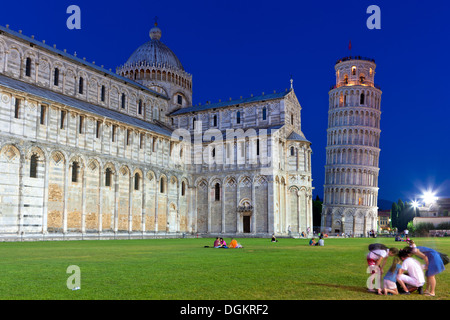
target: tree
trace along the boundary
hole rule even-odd
[[[396,202],[392,203],[391,214],[391,228],[398,228],[398,218],[399,208]]]
[[[408,228],[408,223],[412,222],[414,218],[416,215],[416,210],[412,205],[411,203],[405,202],[404,205],[402,201],[403,208],[399,211],[398,216],[398,231],[402,231]]]
[[[400,213],[404,208],[404,204],[402,200],[400,198],[398,201],[398,207]]]
[[[313,226],[321,226],[321,218],[322,206],[322,202],[319,197],[318,194],[313,202]]]

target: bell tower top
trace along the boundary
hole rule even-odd
[[[349,56],[338,60],[335,65],[336,77],[336,84],[333,88],[344,86],[352,86],[356,85],[377,87],[374,82],[375,71],[376,67],[375,60],[371,58],[369,58],[358,56]]]

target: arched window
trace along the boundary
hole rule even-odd
[[[31,77],[31,58],[28,57],[26,60],[26,64],[25,73],[26,76]]]
[[[294,116],[295,115],[291,114],[291,125],[295,124],[294,123]]]
[[[193,129],[195,129],[196,125],[196,119],[194,116],[193,121]]]
[[[262,120],[266,120],[267,118],[267,110],[265,106],[262,110]]]
[[[79,82],[79,94],[83,94],[83,89],[84,81],[83,77],[80,77]]]
[[[59,70],[60,69],[56,68],[54,70],[54,85],[57,86],[59,85]]]
[[[100,138],[101,128],[101,124],[103,123],[99,120],[97,120],[96,123],[96,137],[97,139]]]
[[[139,173],[135,173],[134,182],[134,190],[139,190],[140,181],[140,177]]]
[[[236,115],[236,120],[237,124],[240,124],[241,118],[241,114],[239,110]]]
[[[217,126],[217,115],[214,115],[213,118],[213,126]]]
[[[364,83],[365,79],[365,77],[362,73],[360,76],[360,83]]]
[[[46,115],[47,109],[45,105],[41,105],[40,120],[40,124],[42,125],[46,125]]]
[[[20,112],[20,104],[21,100],[17,98],[15,100],[15,109],[14,116],[17,120],[19,118]]]
[[[138,114],[141,115],[142,113],[142,100],[140,99],[138,103]]]
[[[131,141],[131,130],[129,129],[127,129],[126,134],[126,145],[130,145]]]
[[[160,193],[165,193],[165,181],[164,177],[161,177],[160,182]]]
[[[186,186],[184,181],[183,180],[181,187],[181,196],[185,196],[185,190]]]
[[[295,155],[295,148],[292,146],[290,149],[290,155],[293,156]]]
[[[356,75],[356,66],[353,66],[352,69],[352,75]]]
[[[101,90],[101,101],[104,102],[105,100],[105,87],[106,86],[102,85]]]
[[[220,185],[221,184],[217,183],[215,185],[215,201],[220,201]]]
[[[78,162],[73,162],[72,167],[72,182],[78,182],[79,165]]]
[[[125,109],[126,103],[126,98],[125,93],[122,93],[121,100],[121,108],[124,109]]]
[[[84,116],[81,116],[80,114],[79,119],[79,133],[82,134],[83,134],[84,130]]]
[[[361,93],[360,98],[360,105],[364,105],[365,101],[365,94],[363,93]]]
[[[112,170],[109,168],[107,168],[105,174],[105,186],[111,186],[111,184]]]
[[[34,154],[31,156],[30,163],[30,177],[33,178],[37,178],[37,172],[38,156]]]

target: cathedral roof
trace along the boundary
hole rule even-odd
[[[210,109],[221,108],[235,105],[242,104],[272,100],[282,98],[287,95],[289,91],[283,92],[276,93],[257,96],[245,98],[236,99],[236,100],[225,101],[197,106],[193,106],[185,108],[181,108],[175,111],[170,115],[176,115],[194,112],[205,111]]]
[[[94,69],[98,72],[104,74],[133,86],[138,87],[157,96],[165,99],[169,99],[169,98],[143,85],[128,78],[124,77],[102,67],[95,64],[79,58],[74,55],[69,54],[64,50],[60,50],[53,46],[53,47],[48,45],[43,42],[37,40],[33,37],[29,37],[19,32],[12,30],[8,27],[4,27],[0,25],[0,31],[7,33],[12,36],[21,40],[40,47],[41,48],[57,54],[63,57],[71,60],[71,62],[77,63],[90,68]]]
[[[103,117],[104,117],[110,120],[114,120],[133,126],[137,127],[170,137],[173,133],[166,128],[120,112],[99,106],[59,93],[31,84],[2,75],[0,75],[0,85],[15,90],[44,99],[49,102],[55,102]]]
[[[292,131],[292,132],[287,138],[287,140],[301,141],[305,142],[309,142],[305,137],[303,133],[301,132],[300,134],[294,131]]]
[[[138,65],[142,64],[149,65],[159,65],[164,66],[178,70],[184,71],[183,66],[180,61],[170,48],[160,41],[161,35],[161,30],[157,27],[155,22],[155,27],[150,30],[150,41],[143,44],[134,51],[125,64],[125,66],[130,65]]]

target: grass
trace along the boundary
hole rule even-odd
[[[396,242],[391,238],[363,239],[325,239],[325,247],[310,247],[306,239],[280,239],[278,243],[271,243],[269,239],[238,239],[244,249],[224,249],[204,248],[205,244],[212,246],[213,239],[179,239],[83,241],[27,242],[0,242],[0,300],[199,300],[398,300],[450,300],[450,272],[447,270],[437,276],[436,297],[432,298],[413,294],[409,296],[379,296],[366,292],[366,281],[368,277],[365,257],[369,243],[382,242],[389,246],[403,247],[405,243]],[[434,248],[441,252],[450,253],[450,238],[415,238],[416,244]],[[81,271],[81,290],[71,291],[65,284],[70,275],[66,271],[69,265],[78,265]]]

